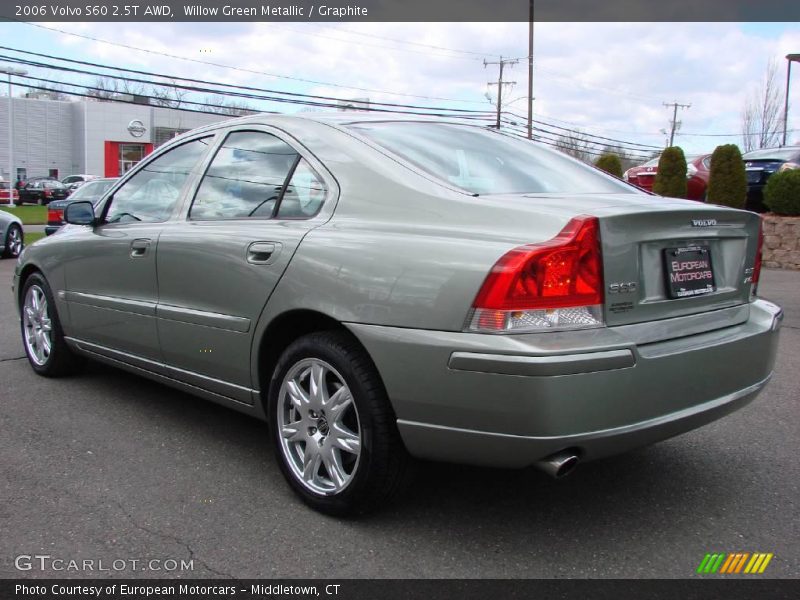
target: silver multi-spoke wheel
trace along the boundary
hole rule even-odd
[[[46,296],[42,288],[37,285],[33,285],[28,288],[23,305],[23,327],[25,344],[30,358],[36,365],[41,366],[45,364],[49,358],[52,350],[52,324],[48,309],[48,304]]]
[[[19,227],[11,226],[8,232],[6,243],[6,250],[9,256],[16,257],[21,253],[23,242],[23,235],[21,230]]]
[[[351,391],[338,371],[325,361],[314,358],[306,358],[293,365],[288,371],[282,382],[277,403],[280,446],[285,459],[295,477],[309,490],[317,494],[330,495],[337,494],[346,488],[356,473],[362,449],[360,421]]]

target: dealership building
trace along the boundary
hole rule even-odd
[[[60,179],[71,174],[86,174],[113,177],[123,174],[155,148],[180,133],[231,117],[218,114],[207,114],[149,105],[146,98],[127,96],[114,101],[83,100],[79,101],[61,101],[38,97],[16,97],[12,99],[14,176],[19,179],[41,176],[50,176]],[[2,97],[0,101],[0,173],[6,182],[9,175],[9,97]]]

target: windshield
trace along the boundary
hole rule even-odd
[[[530,141],[505,135],[478,127],[452,124],[417,122],[363,122],[349,124],[350,128],[437,178],[470,192],[480,194],[559,193],[638,193],[635,189],[569,157]]]
[[[794,148],[774,148],[772,149],[761,149],[752,151],[744,154],[743,157],[744,160],[766,160],[789,161],[800,155],[800,149]]]
[[[98,198],[114,184],[114,180],[102,180],[100,181],[92,181],[84,184],[75,191],[70,197],[71,200],[89,200],[91,201]]]
[[[59,181],[51,181],[47,180],[49,181],[43,181],[42,183],[42,187],[56,189],[61,189],[67,187]]]

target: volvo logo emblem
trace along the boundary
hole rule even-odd
[[[130,121],[127,127],[128,132],[134,137],[139,138],[143,136],[146,132],[146,128],[141,120],[135,119]]]
[[[712,227],[717,225],[716,219],[693,219],[690,224],[694,227]]]

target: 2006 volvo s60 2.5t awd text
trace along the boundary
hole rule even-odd
[[[700,426],[743,406],[765,386],[773,369],[781,309],[755,295],[760,267],[760,219],[753,213],[654,196],[535,143],[469,124],[342,115],[255,116],[194,130],[160,148],[112,186],[99,203],[74,202],[66,210],[67,226],[23,251],[14,278],[24,345],[33,370],[47,377],[72,373],[86,356],[131,370],[269,421],[276,456],[291,487],[309,504],[327,513],[344,514],[382,504],[405,479],[411,457],[503,467],[535,465],[559,477],[581,461],[623,452]]]

